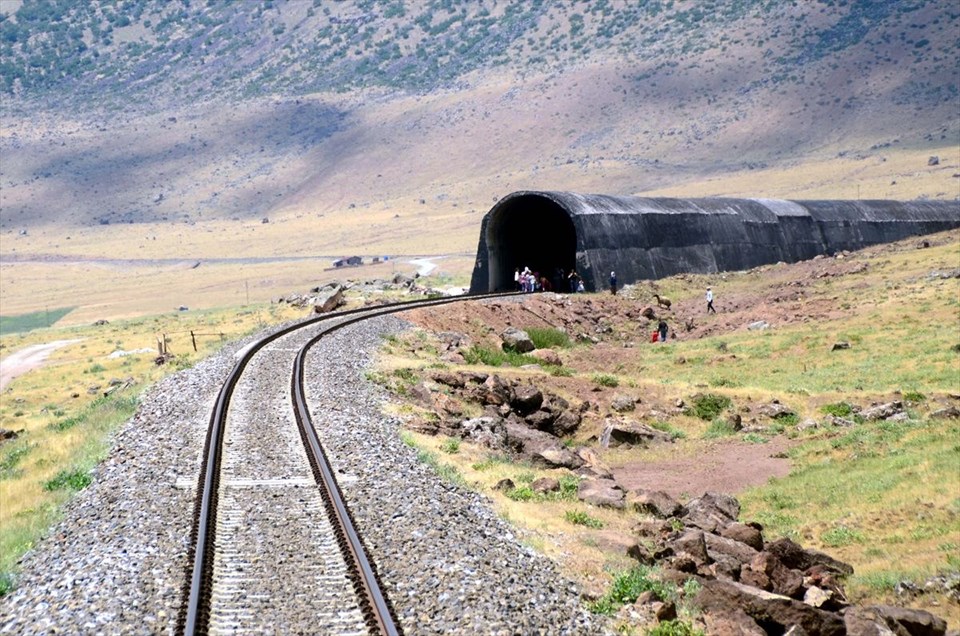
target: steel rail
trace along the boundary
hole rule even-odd
[[[188,636],[207,633],[210,610],[220,469],[224,431],[229,403],[241,375],[253,356],[268,344],[288,334],[323,321],[347,317],[346,321],[334,325],[309,341],[298,354],[294,369],[300,369],[300,376],[291,380],[296,416],[318,484],[331,498],[327,505],[333,505],[352,561],[359,573],[360,597],[366,599],[369,606],[364,612],[372,628],[382,634],[398,634],[392,609],[380,590],[375,571],[367,558],[328,462],[317,437],[303,395],[303,372],[306,351],[324,336],[343,327],[368,318],[419,308],[486,298],[514,296],[518,292],[508,292],[408,301],[354,309],[317,316],[279,329],[252,344],[236,363],[222,386],[210,418],[197,490],[199,494],[195,504],[188,572],[185,578],[184,596],[187,600],[178,616],[176,632]]]

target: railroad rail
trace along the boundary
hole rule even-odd
[[[284,337],[326,322],[334,323],[322,328],[300,348],[294,360],[290,385],[293,413],[312,473],[355,592],[367,633],[392,636],[401,632],[391,605],[381,589],[375,567],[367,556],[362,539],[356,529],[330,464],[316,432],[305,397],[304,384],[305,359],[308,351],[322,338],[349,325],[375,317],[420,308],[465,301],[516,295],[510,292],[402,302],[349,310],[315,317],[280,329],[251,344],[241,355],[222,386],[210,417],[198,485],[191,539],[190,570],[187,574],[184,592],[185,602],[178,617],[177,632],[189,636],[209,633],[213,600],[218,526],[237,527],[238,519],[218,520],[224,452],[229,407],[244,371],[260,351]]]

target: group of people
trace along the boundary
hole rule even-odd
[[[554,285],[550,278],[536,271],[531,271],[529,267],[516,268],[514,274],[515,290],[528,293],[553,290]],[[575,270],[571,269],[568,274],[564,274],[563,269],[557,268],[554,278],[559,284],[565,279],[570,293],[584,292],[585,288],[583,280]]]
[[[538,272],[532,272],[528,267],[524,267],[522,271],[517,267],[514,274],[515,290],[529,293],[543,291],[552,291],[553,285],[547,276],[543,276]],[[575,269],[571,269],[568,274],[564,275],[562,270],[558,268],[556,274],[558,280],[566,278],[570,293],[585,292],[584,282]],[[714,297],[711,287],[707,286],[706,291],[706,313],[716,313],[713,303]],[[611,294],[616,295],[618,284],[616,272],[611,270],[609,280]],[[658,331],[661,341],[665,341],[667,337],[667,324],[661,319],[658,325]]]
[[[552,291],[552,285],[549,279],[538,272],[532,272],[527,266],[521,271],[519,268],[515,269],[514,278],[516,290],[528,293],[543,291]]]

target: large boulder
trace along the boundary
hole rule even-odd
[[[685,507],[686,513],[682,518],[683,523],[688,526],[698,527],[710,533],[719,532],[738,519],[740,508],[739,501],[728,495],[708,492],[701,497],[689,501]]]
[[[788,538],[784,537],[766,545],[766,551],[776,555],[786,567],[804,572],[816,567],[820,571],[825,570],[843,576],[853,575],[853,566],[837,560],[824,553],[810,549],[804,549]]]
[[[502,342],[502,350],[523,353],[534,351],[535,346],[527,333],[524,331],[514,327],[509,327],[500,335]]]
[[[781,595],[771,593],[746,585],[732,581],[721,580],[699,579],[702,587],[693,602],[707,615],[715,613],[724,614],[730,612],[732,608],[739,608],[753,619],[767,628],[767,633],[787,633],[791,628],[803,630],[792,633],[826,636],[844,636],[847,632],[842,618],[836,614],[812,607],[800,601]]]
[[[501,449],[505,447],[506,441],[506,430],[503,420],[499,418],[486,416],[464,420],[461,424],[462,435],[467,439],[491,449]]]
[[[580,482],[577,495],[580,500],[593,505],[618,509],[624,508],[624,500],[625,494],[623,490],[616,481],[609,479],[585,479]]]
[[[626,501],[628,507],[639,512],[649,514],[662,519],[678,516],[683,513],[683,506],[664,491],[658,491],[643,489],[637,489],[629,492]]]
[[[648,425],[629,420],[620,420],[606,419],[605,426],[600,438],[600,445],[605,448],[624,445],[635,446],[645,446],[653,442],[673,442],[672,436],[667,433],[658,430]]]
[[[343,296],[344,288],[338,285],[332,289],[318,295],[313,302],[314,308],[314,313],[320,314],[332,311],[342,305],[346,302]]]
[[[575,432],[580,426],[582,419],[579,413],[576,411],[568,409],[561,412],[555,417],[546,430],[551,433],[559,437],[569,435]]]
[[[540,408],[544,400],[542,392],[534,386],[529,384],[522,384],[513,388],[513,394],[510,400],[510,406],[518,413],[522,415],[527,415],[532,413]]]
[[[488,405],[494,405],[509,404],[513,395],[513,391],[509,384],[495,374],[486,378],[473,394],[481,404]]]
[[[886,636],[890,634],[897,636],[942,636],[946,633],[947,625],[943,620],[926,611],[889,606],[873,606],[862,608],[851,608],[845,612],[844,618],[849,636]]]
[[[512,414],[505,420],[506,445],[523,459],[527,460],[536,465],[551,468],[567,468],[573,470],[583,466],[583,460],[571,451],[563,447],[557,438],[547,433],[531,428],[522,420]]]

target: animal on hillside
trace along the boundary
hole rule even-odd
[[[641,316],[649,320],[653,320],[657,318],[652,308],[647,307],[641,312]]]
[[[662,297],[657,294],[653,294],[657,301],[658,306],[666,309],[670,309],[672,303],[668,298]]]

